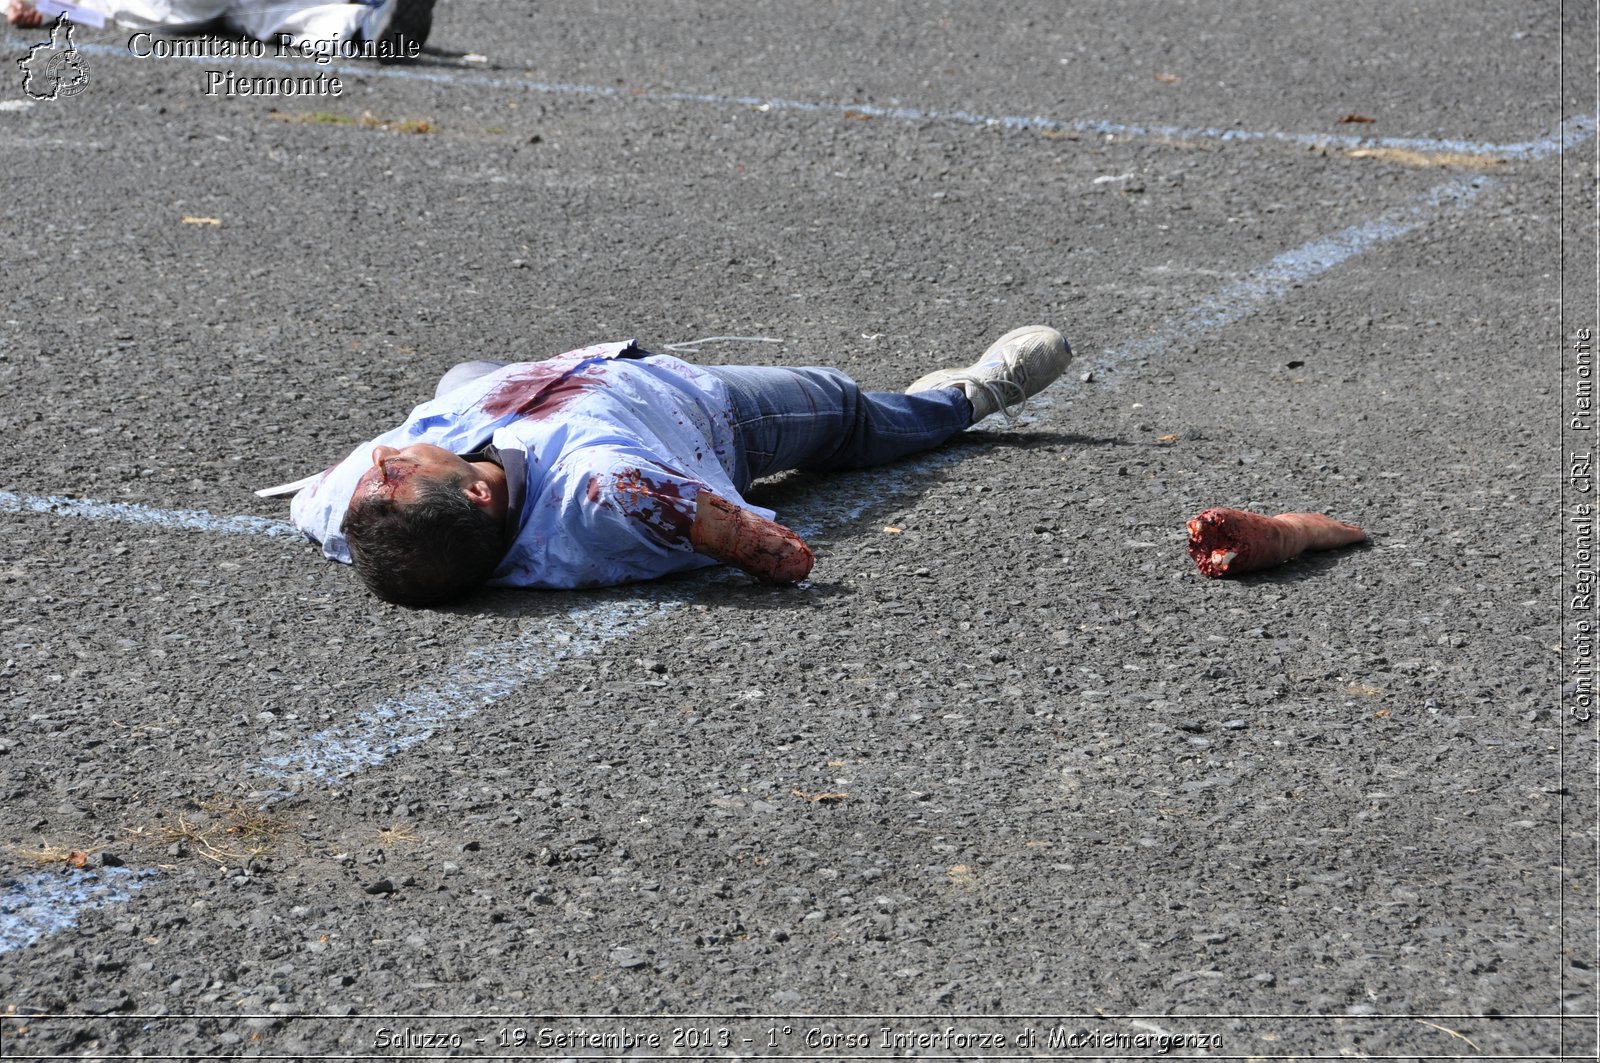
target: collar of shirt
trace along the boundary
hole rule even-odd
[[[466,461],[489,461],[501,467],[505,474],[507,493],[507,504],[505,516],[505,526],[508,543],[514,538],[520,526],[526,482],[526,454],[517,449],[503,450],[490,443],[476,451],[460,456]]]

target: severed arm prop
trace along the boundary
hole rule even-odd
[[[763,582],[782,584],[796,583],[806,578],[813,566],[814,556],[803,540],[792,530],[703,489],[696,497],[696,512],[690,531],[690,542],[695,551],[738,568]]]

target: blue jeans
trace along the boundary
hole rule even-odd
[[[792,469],[817,471],[858,469],[890,462],[937,447],[972,424],[972,406],[962,391],[946,388],[910,395],[894,392],[865,392],[846,374],[831,368],[779,368],[724,365],[701,367],[725,382],[730,396],[737,451],[733,482],[742,493],[757,478]],[[436,397],[505,365],[502,361],[475,361],[455,365],[439,380]]]
[[[810,471],[850,470],[888,463],[938,446],[972,424],[972,407],[962,391],[944,388],[912,395],[895,392],[865,392],[846,374],[831,368],[778,368],[724,365],[701,367],[726,382],[730,395],[739,454],[733,482],[742,493],[756,478],[791,469]]]

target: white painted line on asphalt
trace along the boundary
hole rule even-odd
[[[127,901],[154,872],[115,867],[77,872],[65,876],[57,872],[40,872],[21,877],[0,891],[0,954],[27,947],[43,937],[75,926],[82,912]]]
[[[287,521],[247,515],[221,516],[202,510],[169,510],[142,504],[56,496],[33,496],[0,490],[0,512],[8,512],[68,517],[92,521],[161,526],[181,530],[193,530],[230,535],[254,535],[272,538],[285,537],[306,541],[303,533]],[[845,519],[849,520],[877,500],[871,491],[862,489]],[[913,466],[909,464],[886,479],[880,476],[878,483],[898,484]],[[794,529],[804,536],[816,533],[796,524]]]
[[[1304,283],[1381,244],[1392,241],[1434,221],[1447,212],[1470,206],[1482,191],[1493,183],[1489,178],[1465,177],[1449,181],[1369,221],[1351,226],[1280,255],[1182,313],[1156,323],[1148,334],[1106,351],[1085,369],[1111,371],[1130,361],[1148,358],[1170,347],[1245,319]]]
[[[523,684],[547,676],[568,659],[590,655],[611,642],[645,628],[658,616],[684,602],[658,598],[654,591],[645,591],[644,598],[579,605],[515,638],[469,651],[444,679],[379,702],[345,724],[311,734],[288,751],[265,757],[259,764],[245,768],[247,774],[301,782],[329,782],[371,768],[429,738],[441,724],[469,717],[504,697]]]
[[[53,137],[44,137],[28,134],[6,132],[0,134],[0,147],[38,155],[43,153],[48,149],[68,149],[80,151],[105,151],[108,145],[100,141],[82,141]]]
[[[308,61],[265,57],[228,58],[227,67],[267,69],[305,74],[312,70],[356,78],[401,80],[450,86],[507,89],[542,94],[608,98],[622,101],[690,103],[773,112],[844,114],[917,122],[933,122],[1119,138],[1226,143],[1271,142],[1310,148],[1383,149],[1533,161],[1545,158],[1586,139],[1596,129],[1596,115],[1571,117],[1554,136],[1535,141],[1498,143],[1452,138],[1389,137],[1141,124],[1090,118],[1070,119],[949,110],[715,93],[641,90],[623,86],[543,81],[415,66],[380,66],[370,63],[343,63],[312,67]],[[125,47],[102,44],[79,44],[79,50],[96,55],[130,57]],[[217,59],[201,56],[172,56],[166,60],[217,65]]]
[[[822,538],[831,529],[848,527],[856,522],[867,509],[884,504],[891,499],[925,486],[931,474],[958,463],[963,455],[953,450],[940,450],[910,459],[893,466],[838,476],[831,474],[826,489],[826,505],[805,507],[792,519],[784,515],[792,529],[804,539]]]
[[[182,530],[193,530],[232,535],[255,535],[273,538],[292,537],[304,541],[304,535],[288,521],[246,515],[219,516],[203,510],[168,510],[143,504],[112,502],[60,496],[32,496],[0,491],[0,512],[14,512],[69,517],[94,521],[153,525]],[[845,519],[852,519],[868,506],[876,503],[877,496],[863,489]],[[795,530],[804,536],[814,534],[819,525],[803,526],[795,524]],[[897,483],[905,477],[903,471],[885,480],[880,477],[880,482]],[[914,466],[907,464],[901,470],[909,470]]]
[[[232,535],[293,536],[304,538],[303,534],[290,523],[280,520],[251,516],[218,516],[204,510],[167,510],[136,503],[112,502],[57,496],[28,496],[0,490],[0,512],[17,512],[67,516],[86,520],[163,526]]]

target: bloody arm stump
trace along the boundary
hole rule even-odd
[[[1366,533],[1359,527],[1316,513],[1291,513],[1269,516],[1216,506],[1203,512],[1187,522],[1189,536],[1188,551],[1203,575],[1212,578],[1225,578],[1278,565],[1306,551],[1334,549],[1367,540]]]
[[[797,583],[808,575],[814,563],[813,553],[802,539],[790,529],[703,489],[696,495],[696,512],[690,531],[690,542],[695,551],[738,568],[762,581],[770,583]]]

